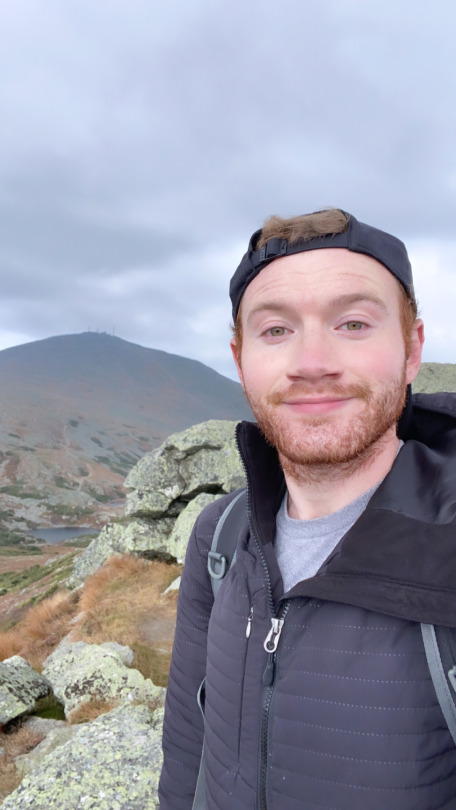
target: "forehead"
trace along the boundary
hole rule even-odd
[[[253,306],[257,306],[264,302],[285,300],[296,305],[322,301],[344,293],[363,293],[380,297],[386,304],[395,307],[399,302],[399,283],[388,269],[372,257],[350,251],[344,248],[331,248],[306,251],[276,259],[264,268],[247,287],[242,300],[242,311],[246,312]]]

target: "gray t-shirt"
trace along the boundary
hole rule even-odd
[[[284,592],[290,590],[297,582],[312,577],[319,569],[344,535],[352,526],[360,516],[366,507],[368,502],[381,482],[378,482],[375,486],[341,509],[331,514],[310,520],[302,520],[290,518],[287,508],[287,494],[284,498],[277,515],[275,549],[284,584]]]

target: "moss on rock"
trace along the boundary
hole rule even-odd
[[[17,789],[5,799],[1,810],[96,810],[156,810],[158,803],[157,789],[162,760],[161,747],[161,734],[162,712],[152,713],[145,705],[134,706],[126,705],[118,708],[81,727],[72,739],[46,756],[36,768],[27,775]]]

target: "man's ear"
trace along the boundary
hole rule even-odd
[[[230,341],[230,345],[233,357],[237,370],[240,381],[243,388],[244,388],[244,381],[242,372],[240,354],[240,350],[237,343],[234,337]]]
[[[412,329],[409,354],[407,359],[406,366],[407,383],[411,383],[417,375],[421,364],[422,351],[425,338],[424,333],[424,326],[421,319],[416,319]]]

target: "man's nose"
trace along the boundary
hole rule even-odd
[[[307,379],[315,381],[325,377],[338,378],[342,372],[341,362],[337,348],[332,337],[326,329],[315,326],[309,326],[301,331],[296,337],[290,364],[287,374],[291,378]]]

